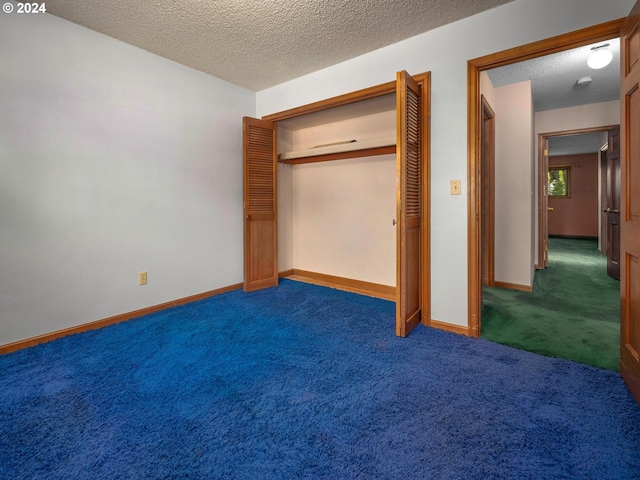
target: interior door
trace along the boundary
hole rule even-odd
[[[541,206],[542,210],[541,234],[540,239],[542,242],[542,259],[539,259],[539,266],[543,269],[548,267],[548,245],[549,241],[548,228],[548,216],[552,209],[548,204],[548,186],[549,146],[549,141],[547,137],[543,137],[543,142],[542,166],[543,178],[540,179],[541,182],[542,192]]]
[[[607,237],[607,248],[606,252],[607,260],[607,271],[608,275],[620,281],[620,147],[619,143],[620,139],[620,132],[619,128],[609,132],[608,148],[606,157],[607,173],[607,201],[604,211],[606,217]]]
[[[621,147],[620,162],[621,190],[620,214],[621,266],[621,358],[620,371],[636,400],[640,403],[640,136],[638,132],[640,125],[640,0],[634,6],[621,31]]]
[[[609,201],[609,188],[608,173],[609,169],[608,158],[608,148],[601,152],[599,169],[600,185],[600,195],[599,204],[601,209],[599,239],[599,251],[601,254],[606,256],[608,251],[608,230],[606,209],[610,208]]]
[[[244,213],[244,288],[247,292],[278,285],[277,239],[277,179],[276,138],[276,124],[273,122],[244,117],[243,122]]]
[[[480,100],[482,104],[481,143],[481,183],[482,187],[481,196],[481,228],[482,286],[495,287],[495,113],[483,95]]]
[[[421,321],[421,272],[422,254],[421,249],[422,235],[423,141],[422,137],[424,113],[422,89],[406,71],[397,73],[396,97],[397,129],[397,171],[397,268],[396,335],[404,337]]]

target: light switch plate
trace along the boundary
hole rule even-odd
[[[461,180],[451,180],[450,184],[451,190],[451,195],[461,195]]]

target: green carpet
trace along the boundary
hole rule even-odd
[[[619,282],[606,275],[606,258],[597,252],[597,241],[589,239],[549,238],[549,268],[535,272],[533,292],[522,292],[500,288],[483,288],[481,336],[495,342],[550,356],[568,359],[602,368],[619,370],[619,333],[620,299]]]

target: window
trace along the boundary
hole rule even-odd
[[[570,198],[570,167],[566,166],[555,166],[549,167],[548,174],[548,193],[549,197],[564,198]]]

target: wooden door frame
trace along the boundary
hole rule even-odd
[[[544,199],[544,191],[547,181],[548,159],[548,154],[545,159],[544,144],[551,138],[601,132],[607,132],[612,129],[618,127],[618,125],[608,125],[610,126],[593,127],[552,132],[538,133],[538,178],[537,195],[538,199],[537,203],[538,213],[538,260],[537,269],[542,269],[548,266],[544,249],[547,239],[545,235],[548,237],[548,213]]]
[[[421,323],[428,326],[432,325],[431,314],[431,255],[430,184],[430,149],[431,89],[431,71],[410,75],[417,84],[422,88],[424,109],[422,123],[422,134],[423,138],[422,151],[422,207],[421,226],[422,224],[420,273],[421,281]],[[268,115],[262,116],[262,120],[276,122],[324,110],[390,94],[395,94],[397,90],[397,80],[392,81],[315,102]]]
[[[480,131],[481,113],[480,90],[480,73],[487,70],[587,45],[619,36],[625,19],[623,18],[528,44],[470,60],[467,65],[468,79],[467,91],[468,97],[467,119],[468,125],[467,133],[468,141],[468,220],[468,319],[470,336],[480,336],[481,294],[482,287],[480,221],[482,212],[481,197],[481,156]]]
[[[620,328],[620,373],[636,401],[640,404],[640,313],[637,308],[640,301],[640,293],[638,289],[640,273],[640,214],[637,207],[640,196],[640,181],[636,169],[640,160],[640,146],[631,129],[637,128],[640,114],[636,99],[640,96],[640,66],[638,62],[638,39],[640,20],[640,0],[636,0],[621,30],[620,36],[621,66],[620,78],[621,116],[619,139],[620,199],[619,212],[620,244],[620,267],[621,309]]]
[[[481,95],[481,113],[482,117],[481,130],[481,163],[482,167],[481,171],[483,192],[489,192],[488,195],[483,195],[482,197],[481,240],[482,241],[481,250],[485,252],[482,257],[486,279],[482,279],[484,286],[491,287],[495,286],[495,113],[490,105],[484,95]],[[490,134],[490,138],[487,138],[487,122],[491,123]],[[487,144],[489,140],[489,144],[488,153],[484,148]],[[483,229],[485,225],[489,228]]]
[[[622,265],[621,248],[622,242],[621,219],[621,212],[623,208],[622,195],[622,146],[620,141],[623,124],[608,130],[607,146],[605,159],[606,163],[606,198],[607,208],[600,211],[604,214],[606,245],[605,255],[607,259],[607,275],[621,282],[621,269]],[[617,224],[618,230],[617,241],[614,241],[614,232],[611,228]],[[628,180],[629,174],[627,170],[625,177]],[[617,222],[614,221],[617,214]]]
[[[599,202],[600,209],[599,222],[599,252],[604,255],[607,255],[608,243],[607,234],[608,236],[608,230],[605,219],[606,219],[606,214],[602,210],[602,206],[609,203],[608,187],[609,153],[609,148],[601,151],[598,165],[599,173],[599,187],[600,191]]]
[[[538,135],[538,182],[537,193],[538,201],[537,205],[538,211],[538,229],[537,233],[538,249],[536,269],[543,269],[548,267],[548,193],[547,189],[548,187],[547,174],[549,161],[548,154],[548,138],[543,135]]]

